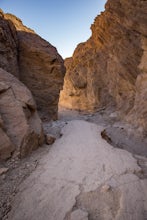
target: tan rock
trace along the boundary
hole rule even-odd
[[[4,167],[2,168],[0,168],[0,175],[2,175],[6,173],[9,169]]]
[[[106,184],[102,186],[101,191],[101,192],[105,193],[111,190],[111,186],[107,184]]]
[[[46,136],[46,144],[50,145],[54,143],[56,139],[55,137],[50,134],[46,134],[45,138]]]
[[[147,38],[143,37],[142,40],[142,44],[143,54],[139,67],[141,71],[141,72],[140,76],[139,74],[136,80],[136,91],[134,105],[133,109],[130,112],[127,117],[127,120],[133,124],[146,138],[147,134],[147,96]]]
[[[5,19],[4,16],[4,14],[1,9],[0,12],[0,67],[4,69],[9,72],[18,77],[19,73],[18,63],[17,59],[18,55],[17,46],[17,35],[15,27],[12,23],[12,22]]]
[[[147,110],[146,89],[146,52],[147,30],[146,26],[147,22],[147,15],[146,11],[147,7],[146,1],[132,0],[128,1],[124,0],[107,0],[106,9],[101,15],[96,17],[94,22],[91,27],[92,35],[87,42],[79,44],[74,52],[73,57],[66,60],[65,65],[67,70],[64,82],[64,87],[60,99],[60,105],[72,109],[77,109],[90,111],[94,111],[101,107],[115,107],[115,111],[119,112],[120,117],[128,121],[134,125],[134,121],[136,117],[136,126],[142,128],[145,132],[146,126],[146,114]]]
[[[0,159],[5,159],[9,157],[14,151],[19,153],[20,157],[22,157],[29,153],[43,143],[43,136],[41,120],[39,118],[36,110],[36,106],[32,96],[29,90],[18,80],[13,76],[7,72],[0,68],[0,83],[1,81],[0,88],[0,115],[1,113],[0,139],[2,140],[0,144]]]
[[[0,159],[3,159],[10,158],[12,153],[14,152],[15,148],[14,144],[11,141],[4,130],[4,124],[0,113],[0,143],[1,141],[0,146]],[[1,85],[3,83],[0,83],[0,95],[2,91],[1,88],[2,88]],[[7,86],[6,87],[7,89]]]
[[[56,50],[56,48],[36,34],[33,30],[23,25],[22,21],[14,15],[8,14],[3,13],[1,9],[0,14],[0,67],[12,74],[18,78],[29,88],[33,95],[37,104],[37,108],[41,112],[40,116],[54,119],[57,118],[58,103],[60,90],[62,89],[65,70],[63,60]]]
[[[41,111],[47,116],[51,118],[56,119],[57,117],[58,103],[60,90],[62,89],[65,70],[64,63],[63,65],[63,60],[56,50],[56,48],[36,34],[35,32],[23,25],[21,20],[14,16],[10,14],[6,14],[5,17],[12,22],[16,27],[19,45],[19,68],[20,80],[29,88],[33,95],[36,101],[38,110]]]
[[[0,159],[5,159],[10,158],[12,153],[13,153],[15,149],[14,145],[11,141],[10,139],[2,128],[0,128],[0,142],[1,140],[0,147]]]

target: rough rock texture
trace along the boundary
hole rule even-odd
[[[55,119],[57,117],[58,103],[60,90],[62,89],[65,70],[63,60],[57,52],[56,48],[55,48],[50,44],[39,36],[33,31],[22,24],[21,20],[12,15],[8,14],[7,13],[6,18],[11,20],[15,26],[17,31],[19,50],[19,68],[20,74],[19,72],[20,79],[31,91],[36,101],[38,110],[44,112],[45,115],[49,114],[48,115]]]
[[[22,157],[29,153],[43,143],[44,138],[43,133],[41,122],[38,115],[36,110],[36,106],[33,98],[29,90],[17,79],[13,76],[7,72],[0,68],[0,159],[5,159],[9,158],[14,151],[18,156]]]
[[[46,134],[45,136],[46,142],[46,144],[50,145],[54,143],[56,139],[55,137],[50,134]]]
[[[37,109],[42,112],[41,116],[44,115],[49,118],[55,119],[57,116],[58,103],[60,90],[62,89],[65,70],[63,60],[57,52],[56,48],[40,37],[32,30],[23,25],[21,20],[13,15],[9,14],[4,14],[1,10],[0,13],[0,67],[11,73],[19,78],[31,91],[34,97],[37,104]]]
[[[17,41],[17,37],[16,30],[14,26],[11,21],[5,19],[4,16],[3,12],[0,9],[0,67],[4,69],[9,72],[18,77],[19,73],[18,66],[18,60]]]
[[[92,36],[87,42],[79,44],[74,53],[72,58],[66,59],[65,63],[67,71],[65,78],[63,91],[61,92],[60,105],[73,109],[88,110],[93,111],[100,107],[113,106],[119,113],[121,118],[126,120],[134,125],[146,134],[147,130],[147,89],[147,71],[146,60],[147,56],[146,52],[147,44],[147,1],[135,0],[109,0],[105,6],[106,10],[101,15],[96,17],[94,23],[91,27],[92,32]]]
[[[127,117],[128,121],[134,124],[135,128],[139,126],[145,137],[146,136],[147,138],[147,38],[143,37],[142,40],[142,44],[143,54],[139,67],[141,71],[141,74],[138,75],[136,82],[136,92],[134,106]]]

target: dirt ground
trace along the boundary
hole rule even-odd
[[[138,165],[141,169],[141,172],[136,173],[140,179],[147,179],[147,140],[143,139],[136,135],[136,136],[133,135],[132,128],[127,125],[123,123],[120,123],[116,113],[114,113],[108,110],[106,111],[103,109],[99,110],[97,113],[93,114],[75,111],[65,110],[67,109],[60,108],[59,113],[59,119],[56,121],[50,121],[52,122],[45,121],[43,125],[45,133],[52,134],[58,140],[62,138],[62,129],[67,126],[70,121],[79,120],[93,123],[102,127],[103,128],[101,133],[103,138],[110,144],[114,147],[124,149],[132,154],[137,161]],[[8,218],[8,214],[12,208],[12,202],[19,190],[24,181],[34,172],[39,165],[42,158],[50,153],[53,145],[45,145],[40,148],[27,157],[21,160],[18,158],[13,158],[7,161],[0,164],[0,170],[2,171],[3,168],[7,168],[1,173],[0,178],[0,219],[4,220]],[[88,206],[85,200],[79,201],[86,196],[90,197],[88,194],[84,194],[80,193],[82,194],[78,194],[77,203],[78,208]],[[101,195],[100,188],[94,190],[95,196],[98,192],[103,198],[103,195]],[[116,190],[117,197],[113,199],[117,201],[119,194],[119,190]],[[73,219],[68,217],[68,212],[64,220]],[[110,196],[110,202],[111,202],[113,195],[112,195],[108,195],[108,201]],[[94,220],[98,218],[95,217],[85,218]],[[71,215],[76,216],[76,212]],[[89,216],[84,213],[83,216]]]

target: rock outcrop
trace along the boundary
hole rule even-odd
[[[1,33],[0,38],[1,36],[0,53],[0,67],[11,73],[16,76],[29,88],[33,95],[37,104],[37,108],[41,114],[39,114],[43,117],[47,117],[54,120],[57,116],[58,103],[60,90],[62,89],[65,70],[63,60],[54,47],[35,33],[34,31],[28,28],[22,24],[22,21],[13,15],[9,14],[4,14],[1,10],[0,17]]]
[[[16,29],[15,28],[11,21],[5,19],[4,17],[4,13],[0,10],[0,67],[4,69],[9,72],[18,77],[19,76],[18,59],[18,54],[17,45],[18,45]]]
[[[66,59],[65,64],[67,69],[65,78],[63,91],[61,92],[60,105],[73,109],[78,109],[83,110],[94,111],[101,107],[113,107],[118,112],[121,119],[124,119],[146,134],[147,130],[147,89],[147,73],[146,60],[147,56],[146,52],[147,44],[147,30],[146,26],[147,22],[147,1],[133,0],[128,1],[124,0],[108,0],[105,7],[107,9],[101,15],[96,17],[94,23],[91,27],[92,35],[87,42],[79,44],[74,53],[72,58]]]
[[[0,141],[1,139],[0,148],[0,159],[7,159],[14,153],[22,157],[24,156],[43,143],[44,136],[43,135],[41,122],[38,115],[37,110],[39,110],[40,115],[42,118],[55,119],[57,116],[58,103],[60,90],[62,88],[65,69],[62,58],[60,56],[57,52],[56,48],[40,37],[32,30],[23,25],[21,20],[10,14],[4,14],[2,10],[0,10]],[[28,89],[20,82],[21,80],[28,88]],[[33,93],[34,100],[30,92],[30,91]],[[35,104],[35,100],[37,104],[37,108]]]
[[[13,152],[18,156],[23,157],[30,152],[38,147],[38,146],[43,144],[44,138],[41,121],[38,115],[36,110],[36,106],[33,98],[29,90],[17,79],[12,75],[0,68],[0,159],[5,159],[10,158]]]
[[[22,24],[21,20],[10,14],[6,14],[6,18],[12,21],[15,26],[17,31],[19,51],[19,63],[20,79],[31,91],[36,101],[38,110],[44,113],[44,115],[50,115],[54,120],[57,116],[58,104],[60,90],[62,89],[65,70],[63,60],[57,52],[56,48],[55,48],[50,44],[39,36],[33,31]]]

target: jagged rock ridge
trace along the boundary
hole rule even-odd
[[[133,0],[128,1],[124,0],[108,0],[105,7],[107,9],[101,15],[96,17],[94,23],[91,27],[92,35],[88,41],[77,46],[72,58],[66,59],[65,64],[67,69],[65,78],[63,91],[61,92],[60,105],[73,109],[78,109],[83,110],[94,111],[102,107],[113,107],[119,114],[120,118],[126,120],[146,135],[147,129],[147,101],[145,97],[147,97],[147,66],[146,61],[147,55],[146,51],[147,45],[147,30],[146,26],[147,22],[147,16],[146,12],[147,8],[147,1]]]

